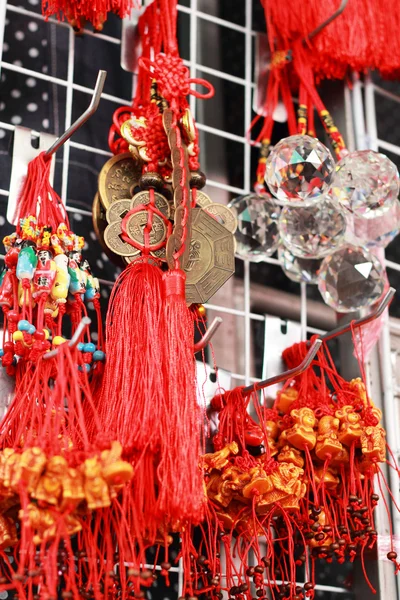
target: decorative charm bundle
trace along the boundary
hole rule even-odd
[[[4,317],[2,364],[10,375],[16,373],[18,380],[35,364],[43,353],[51,348],[55,349],[65,342],[65,316],[69,316],[73,335],[82,319],[87,313],[85,302],[91,302],[97,314],[98,338],[97,348],[91,341],[89,329],[85,328],[86,343],[80,342],[81,368],[99,374],[105,357],[102,347],[102,325],[99,300],[99,282],[93,275],[88,261],[81,256],[85,240],[71,232],[66,211],[60,199],[49,183],[50,161],[43,152],[29,164],[27,176],[17,205],[16,222],[16,232],[3,240],[6,249],[5,266],[1,276],[0,301]]]
[[[399,189],[399,177],[396,166],[384,155],[370,150],[349,153],[345,148],[343,139],[318,94],[314,83],[315,67],[307,47],[299,36],[290,37],[291,51],[287,51],[286,38],[268,26],[269,45],[273,50],[265,101],[262,111],[264,121],[257,139],[261,144],[259,164],[257,174],[256,193],[234,200],[229,207],[237,210],[238,221],[237,240],[237,255],[257,262],[274,253],[279,243],[278,256],[284,271],[290,279],[318,285],[324,301],[339,312],[351,312],[371,305],[381,296],[385,283],[385,270],[373,252],[376,248],[385,247],[398,234],[400,219],[398,195]],[[273,127],[273,118],[280,96],[286,110],[289,136],[278,143],[271,149],[270,143]],[[315,138],[314,115],[316,109],[338,160],[336,165],[329,149]],[[286,9],[264,1],[267,22],[270,26],[277,13]],[[297,125],[291,92],[298,94]],[[273,197],[266,192],[265,182]],[[294,82],[292,90],[289,86],[289,81]],[[320,36],[327,35],[324,29]],[[252,125],[259,120],[258,115]]]
[[[61,344],[55,357],[47,359],[42,353],[37,362],[36,368],[27,372],[17,387],[14,399],[2,423],[0,438],[0,585],[3,590],[15,588],[20,598],[57,598],[61,590],[64,598],[76,598],[86,597],[103,598],[113,586],[112,572],[119,530],[103,512],[114,503],[118,506],[117,497],[126,482],[132,477],[133,468],[121,458],[122,448],[120,443],[104,437],[93,403],[86,371],[77,371],[78,351],[69,349],[68,344]],[[89,419],[92,423],[93,442],[89,440],[86,424]]]
[[[135,552],[119,548],[120,562],[132,564],[137,573],[145,562],[145,549],[157,543],[163,544],[167,558],[170,532],[180,532],[186,539],[190,525],[198,525],[203,518],[205,501],[199,462],[203,444],[200,433],[202,414],[197,404],[195,378],[194,337],[196,323],[203,310],[198,304],[207,301],[234,272],[234,239],[235,219],[227,207],[212,202],[202,190],[207,180],[199,169],[197,129],[190,111],[187,97],[190,93],[200,98],[212,97],[213,91],[207,82],[191,78],[179,55],[176,40],[177,1],[155,0],[142,17],[138,28],[144,32],[136,97],[132,107],[123,107],[116,111],[110,133],[110,147],[117,155],[105,164],[99,178],[99,192],[94,205],[95,227],[110,255],[122,258],[128,265],[116,282],[110,301],[106,324],[107,360],[101,392],[97,399],[97,407],[105,430],[122,442],[125,457],[135,469],[131,484],[124,492],[123,502],[128,528],[136,544]],[[190,88],[191,83],[208,87],[208,93],[203,95]],[[188,538],[181,550],[186,557],[192,541]]]
[[[289,381],[279,393],[272,409],[260,403],[256,393],[246,397],[241,387],[215,397],[210,406],[219,413],[219,429],[213,440],[214,452],[203,456],[203,466],[207,491],[207,526],[200,549],[201,555],[191,564],[194,586],[210,592],[213,597],[221,597],[220,592],[226,589],[230,596],[241,599],[254,597],[252,587],[256,587],[256,597],[267,597],[269,591],[288,599],[314,597],[316,561],[323,559],[328,562],[360,559],[364,566],[364,554],[376,545],[377,535],[374,523],[374,509],[379,499],[375,491],[375,477],[382,494],[385,482],[379,464],[386,461],[385,431],[380,423],[382,415],[367,395],[361,378],[346,382],[338,374],[325,347],[319,354],[313,366],[295,380]],[[286,349],[283,356],[289,368],[297,366],[307,353],[306,343]],[[306,582],[304,587],[296,585],[296,566],[306,567]],[[392,549],[387,555],[399,570],[392,539]],[[256,412],[256,420],[249,415],[250,401]]]

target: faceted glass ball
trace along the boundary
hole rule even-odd
[[[302,206],[319,201],[320,195],[327,191],[332,180],[335,166],[334,160],[330,152],[318,139],[303,135],[295,135],[283,139],[273,148],[267,159],[266,166],[265,180],[271,192],[281,205]]]
[[[279,216],[280,208],[276,206],[269,194],[261,196],[254,194],[249,195],[241,196],[233,200],[228,206],[236,215],[238,224],[235,236],[237,246],[236,253],[239,257],[248,259],[254,262],[260,262],[266,257],[271,256],[277,249],[279,242],[278,220]]]
[[[287,277],[293,281],[298,283],[302,282],[310,284],[318,284],[318,274],[321,264],[321,260],[301,258],[293,255],[288,249],[281,245],[278,250],[278,258],[282,268]]]
[[[365,218],[374,218],[383,214],[395,201],[399,192],[399,176],[397,168],[389,158],[382,154],[369,150],[351,152],[338,162],[330,192],[333,199],[337,201],[352,213]]]
[[[338,205],[325,199],[317,204],[304,207],[285,206],[282,210],[279,220],[279,228],[282,241],[291,253],[298,257],[309,258],[322,258],[333,252],[343,241],[346,230],[346,220],[343,212]]]
[[[353,218],[348,219],[348,231],[352,236],[352,240],[357,245],[366,246],[369,248],[379,247],[384,248],[398,235],[400,227],[400,203],[397,199],[392,206],[380,216],[366,219],[362,217],[353,216]]]
[[[385,280],[383,267],[375,256],[362,247],[346,244],[334,253],[323,260],[320,270],[318,284],[319,290],[325,302],[337,311],[342,313],[353,312],[369,306],[378,300],[383,293]]]

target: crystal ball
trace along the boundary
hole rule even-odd
[[[287,277],[293,281],[298,283],[302,282],[310,284],[318,284],[318,274],[321,264],[321,260],[301,258],[294,255],[286,248],[284,246],[280,246],[278,250],[278,258],[282,268]]]
[[[362,247],[346,244],[334,253],[323,260],[319,273],[318,284],[319,290],[325,302],[337,311],[342,313],[353,312],[369,306],[377,301],[383,293],[385,281],[384,270],[379,260],[370,252]]]
[[[331,196],[350,212],[365,218],[374,218],[384,213],[396,200],[399,190],[399,176],[397,168],[393,162],[383,154],[369,150],[363,150],[350,153],[338,162],[330,191]]]
[[[236,255],[242,258],[248,259],[254,262],[259,262],[274,253],[278,247],[279,241],[278,221],[280,209],[274,202],[270,195],[264,195],[248,194],[235,199],[227,206],[235,213],[238,224],[235,234],[236,244]]]
[[[333,177],[335,166],[334,160],[330,152],[318,139],[305,135],[295,135],[283,139],[273,148],[267,159],[266,165],[265,180],[271,192],[282,205],[288,204],[292,206],[302,206],[319,201],[321,194],[327,192]]]
[[[338,205],[328,200],[324,199],[317,204],[308,206],[300,207],[285,206],[282,210],[279,220],[279,227],[281,239],[290,252],[296,256],[306,258],[322,258],[333,252],[343,241],[346,230],[346,217]]]
[[[348,219],[348,234],[352,236],[352,242],[357,245],[366,246],[369,248],[379,247],[384,248],[398,235],[400,228],[400,203],[397,199],[392,206],[382,215],[372,218],[365,219],[354,215],[353,218]]]

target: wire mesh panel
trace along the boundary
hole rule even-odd
[[[70,215],[72,230],[86,238],[87,254],[102,284],[102,297],[105,304],[120,269],[110,263],[98,243],[91,222],[91,205],[97,189],[97,174],[110,155],[106,138],[114,110],[121,105],[130,105],[133,86],[132,76],[120,68],[121,23],[112,16],[101,34],[86,31],[78,38],[67,24],[54,21],[45,22],[40,12],[40,0],[20,0],[19,4],[9,1],[5,6],[5,24],[0,95],[0,224],[4,235],[13,229],[5,220],[11,169],[10,151],[13,129],[20,124],[36,132],[45,131],[59,135],[83,112],[89,103],[98,69],[107,69],[108,75],[100,107],[96,114],[57,154],[54,185],[65,202]],[[257,31],[264,31],[264,17],[258,0],[182,0],[179,5],[179,33],[181,54],[193,77],[207,78],[216,88],[215,98],[205,103],[191,96],[191,108],[200,130],[201,165],[207,176],[207,192],[215,202],[228,203],[231,199],[252,189],[257,160],[257,149],[248,144],[250,124],[254,115],[252,111],[254,50]],[[334,326],[335,318],[333,311],[324,305],[315,289],[286,280],[276,258],[269,258],[261,265],[237,260],[237,274],[216,295],[207,306],[210,316],[221,315],[223,323],[214,342],[214,350],[218,366],[231,372],[232,385],[248,384],[265,376],[267,363],[276,357],[278,345],[268,337],[268,313],[297,320],[299,340]],[[358,589],[350,589],[351,569],[332,565],[320,571],[316,591],[316,598],[349,600]],[[374,127],[374,110],[369,103],[368,130],[358,128],[355,135],[358,145],[368,143],[367,133],[382,148],[400,157],[400,140],[384,141]],[[172,591],[153,589],[148,597],[176,597],[182,577],[181,567],[173,567]],[[378,88],[371,81],[366,89],[396,102],[400,101],[390,89]],[[386,264],[393,272],[400,272],[395,256],[390,254]],[[384,364],[391,376],[390,357],[382,344]],[[281,339],[286,340],[283,327]]]

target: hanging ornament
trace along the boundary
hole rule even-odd
[[[299,206],[320,202],[321,195],[328,191],[334,172],[334,160],[329,150],[318,140],[305,135],[295,135],[281,140],[270,153],[266,163],[265,180],[272,194],[277,198],[277,202],[284,205]]]
[[[344,563],[358,560],[363,564],[365,551],[376,546],[377,538],[373,513],[379,499],[373,487],[376,479],[380,490],[385,482],[379,463],[385,462],[386,450],[385,432],[381,424],[382,414],[367,395],[365,385],[360,378],[348,382],[339,376],[325,347],[315,357],[311,367],[293,380],[288,380],[278,395],[272,408],[267,408],[265,398],[259,402],[257,394],[242,388],[236,388],[214,398],[210,409],[218,413],[218,430],[213,439],[213,452],[204,455],[202,459],[207,498],[206,523],[201,529],[198,554],[193,554],[190,564],[193,588],[217,596],[227,591],[231,597],[247,598],[262,597],[278,591],[280,598],[313,598],[320,561]],[[285,350],[283,357],[289,368],[297,367],[307,354],[307,345],[304,341]],[[306,582],[302,588],[297,584],[296,567],[304,567]],[[392,550],[387,557],[398,567],[391,537]],[[364,569],[368,586],[374,590]],[[250,416],[250,404],[255,417]]]
[[[379,260],[371,253],[363,248],[347,244],[323,260],[319,273],[318,282],[319,290],[325,302],[338,312],[353,312],[369,306],[378,300],[383,293],[385,281],[384,270]]]
[[[118,523],[104,521],[104,513],[115,504],[118,510],[118,496],[133,474],[132,466],[121,458],[122,445],[111,437],[104,436],[94,405],[85,368],[78,371],[77,363],[82,367],[84,359],[75,347],[72,351],[67,344],[61,344],[55,357],[42,355],[21,380],[11,404],[1,424],[0,433],[0,591],[15,589],[20,598],[31,599],[33,588],[39,599],[57,598],[60,588],[75,600],[89,593],[100,599],[100,588],[107,595],[110,591],[114,581],[108,576],[115,562],[115,548],[122,542],[129,545],[129,536],[123,520]],[[100,560],[96,546],[100,543],[96,531],[104,536],[105,547]],[[89,441],[88,424],[92,428],[93,440]]]
[[[32,362],[36,363],[42,354],[51,349],[56,349],[66,341],[65,333],[68,319],[71,323],[73,335],[82,319],[87,313],[87,304],[93,305],[97,315],[98,339],[97,346],[91,342],[89,327],[85,327],[79,340],[85,369],[92,372],[94,379],[101,374],[104,360],[99,281],[93,275],[89,264],[82,254],[85,239],[72,233],[65,208],[49,181],[51,161],[43,152],[29,163],[27,176],[17,204],[16,213],[16,231],[2,240],[6,248],[5,267],[0,285],[0,303],[5,319],[2,363],[8,374],[16,374],[20,379]]]
[[[325,196],[318,204],[305,207],[293,207],[285,206],[282,210],[279,220],[279,232],[282,241],[289,251],[296,256],[307,258],[321,258],[330,254],[342,243],[346,229],[346,220],[342,210]]]
[[[321,264],[321,260],[317,259],[304,258],[293,255],[288,249],[281,245],[278,250],[278,258],[284,272],[288,278],[295,282],[300,282],[317,285],[318,281],[318,275]]]
[[[276,250],[279,244],[278,218],[280,209],[275,204],[271,196],[265,194],[260,196],[255,194],[248,194],[250,195],[241,196],[233,200],[228,206],[231,210],[235,213],[238,225],[235,235],[236,243],[236,255],[254,262],[260,262],[266,257],[271,256]]]
[[[372,248],[379,247],[384,248],[389,245],[398,234],[400,226],[400,202],[397,199],[382,215],[367,219],[353,215],[349,215],[348,220],[348,233],[355,237],[350,239],[354,245],[366,246],[368,248]]]
[[[168,549],[171,533],[181,533],[183,560],[187,562],[192,543],[187,532],[203,518],[205,501],[199,460],[203,445],[201,420],[202,416],[196,397],[194,332],[199,320],[198,304],[207,301],[234,273],[234,246],[235,216],[227,207],[213,202],[204,191],[206,177],[200,170],[197,128],[189,108],[188,94],[204,99],[213,95],[212,87],[203,80],[192,80],[178,53],[176,37],[177,1],[155,0],[144,13],[139,22],[143,53],[139,63],[137,94],[131,107],[122,107],[115,112],[109,138],[110,148],[116,155],[105,164],[99,176],[99,202],[101,206],[95,217],[102,240],[112,255],[128,265],[117,280],[111,296],[106,323],[107,362],[101,391],[95,400],[105,432],[112,430],[123,445],[124,455],[134,469],[132,481],[124,493],[122,504],[134,547],[119,547],[119,563],[122,572],[128,562],[138,574],[146,560],[146,549],[151,546],[163,546],[166,558],[161,573],[168,578]],[[196,84],[204,85],[208,91],[202,95],[191,87]],[[184,593],[194,591],[187,587],[185,574]]]
[[[365,218],[374,218],[383,215],[393,204],[396,200],[399,192],[399,178],[397,167],[385,155],[369,150],[363,150],[350,153],[338,162],[330,191],[333,199],[337,201],[345,208],[355,215]]]

